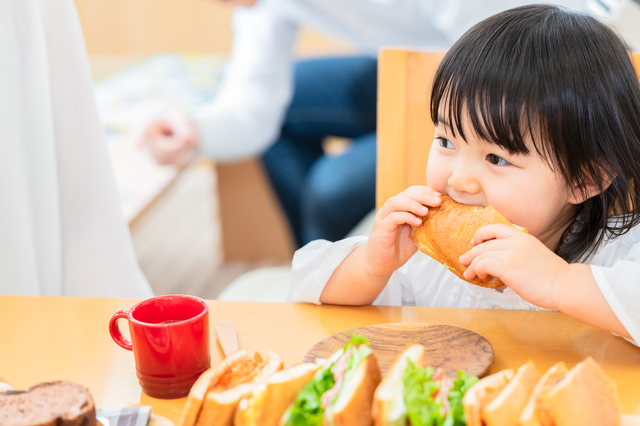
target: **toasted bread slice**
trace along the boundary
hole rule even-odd
[[[233,381],[233,385],[226,388],[218,386],[211,387],[207,393],[202,404],[202,408],[198,416],[195,426],[231,426],[236,408],[241,399],[252,391],[255,386],[264,382],[274,374],[282,369],[283,365],[283,361],[275,354],[271,354],[266,363],[260,364],[256,364],[254,369],[250,371],[247,370],[245,376]]]
[[[406,407],[404,403],[404,395],[403,374],[407,367],[409,358],[417,367],[422,367],[425,348],[421,345],[415,344],[406,347],[396,359],[389,369],[387,373],[382,381],[375,391],[372,410],[372,414],[375,426],[386,426],[400,424],[406,424]]]
[[[284,412],[294,400],[298,393],[322,365],[321,363],[305,363],[274,374],[264,383],[258,385],[246,396],[240,401],[234,417],[234,426],[277,426]]]
[[[443,194],[440,207],[430,208],[424,217],[421,225],[412,228],[410,236],[417,246],[419,250],[441,263],[460,278],[472,284],[490,288],[498,288],[504,286],[504,283],[495,277],[489,276],[483,279],[477,277],[471,280],[465,279],[463,275],[466,268],[459,260],[460,256],[473,248],[472,239],[479,228],[491,224],[503,224],[513,226],[522,231],[527,232],[526,228],[522,228],[512,224],[493,207],[472,206],[460,204]]]
[[[539,399],[541,394],[551,388],[562,377],[567,374],[569,370],[563,362],[559,362],[550,368],[540,379],[533,389],[529,397],[528,401],[519,418],[519,426],[541,426],[548,425],[553,426],[545,410],[541,411],[536,409],[539,405]]]
[[[514,369],[507,369],[481,379],[468,390],[463,398],[463,405],[467,426],[483,426],[481,414],[482,408],[491,402],[505,387],[514,377]]]
[[[492,401],[482,408],[481,412],[482,418],[487,426],[517,426],[519,417],[527,402],[530,394],[534,386],[540,379],[540,375],[532,361],[528,361],[527,363],[520,367],[513,378]]]
[[[615,384],[610,381],[602,369],[593,358],[589,357],[573,368],[551,388],[541,394],[540,398],[542,409],[546,410],[552,420],[554,426],[569,426],[573,425],[590,426],[619,426],[621,422],[621,404],[618,397]]]
[[[381,373],[374,353],[373,352],[362,360],[355,373],[349,380],[345,382],[337,400],[325,410],[325,416],[329,419],[329,424],[336,426],[370,426],[372,422],[371,416],[373,397],[376,388],[381,381]]]

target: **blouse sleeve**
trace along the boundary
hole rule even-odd
[[[319,298],[326,284],[336,268],[353,250],[368,241],[368,237],[356,236],[333,243],[325,240],[313,241],[294,253],[288,301],[293,302],[321,304]],[[411,305],[415,304],[413,297],[407,289],[403,288],[403,279],[400,271],[395,271],[386,286],[376,298],[372,304],[377,305],[388,305],[399,306],[403,304],[403,298],[406,298],[405,303]]]
[[[637,306],[640,302],[640,253],[640,242],[631,247],[624,257],[618,260],[609,267],[591,265],[592,273],[605,299],[627,331],[632,337],[636,346],[640,340],[640,310]]]
[[[368,237],[356,236],[333,243],[325,240],[317,240],[309,243],[295,252],[292,263],[292,269],[288,301],[293,302],[320,304],[319,298],[326,284],[336,268],[353,250],[368,241]]]

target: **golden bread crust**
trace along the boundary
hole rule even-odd
[[[616,391],[616,386],[606,375],[594,358],[588,357],[569,371],[566,376],[551,388],[541,394],[540,398],[543,406],[547,411],[555,426],[570,426],[578,424],[582,426],[597,426],[604,425],[617,426],[621,424],[622,412],[621,404]]]
[[[411,359],[414,364],[419,367],[423,367],[423,362],[425,347],[418,344],[410,344],[405,347],[389,368],[385,376],[375,391],[372,409],[372,415],[375,426],[383,426],[387,424],[390,416],[391,405],[393,402],[393,392],[397,383],[402,381],[403,374],[407,367],[408,363],[407,359]]]
[[[569,372],[564,362],[559,362],[550,368],[541,378],[532,390],[527,403],[520,416],[519,421],[519,426],[534,426],[549,425],[553,423],[545,410],[539,410],[540,403],[539,399],[541,394],[549,389],[562,377]]]
[[[498,288],[504,286],[504,283],[495,277],[489,276],[483,279],[477,277],[471,280],[464,279],[463,273],[466,268],[459,262],[459,257],[473,247],[472,239],[478,229],[490,224],[502,224],[514,226],[492,206],[485,207],[464,205],[456,202],[443,193],[441,206],[435,208],[430,207],[420,226],[412,228],[410,236],[420,251],[425,253],[445,266],[460,278],[472,284],[489,288]],[[518,228],[525,232],[526,228]]]
[[[332,411],[334,426],[370,426],[372,423],[371,410],[374,392],[381,380],[381,372],[373,352],[365,358],[358,367],[355,380],[361,381],[361,384],[356,387],[348,402],[338,411]]]
[[[177,426],[194,426],[201,408],[207,392],[213,385],[217,379],[235,363],[240,362],[245,362],[253,358],[246,350],[241,350],[221,362],[218,366],[209,369],[202,373],[191,389],[186,401]]]
[[[266,361],[255,351],[252,355],[243,350],[223,360],[218,366],[204,372],[196,382],[192,388],[185,404],[178,426],[230,426],[233,421],[233,415],[240,400],[249,393],[259,384],[264,382],[272,375],[283,368],[283,361],[275,354],[271,354]]]
[[[463,405],[466,421],[468,426],[483,426],[483,422],[481,414],[482,408],[495,399],[508,383],[513,379],[515,372],[511,369],[507,369],[481,379],[468,390],[463,398]]]
[[[484,406],[481,410],[481,416],[487,426],[516,425],[521,414],[527,402],[532,390],[541,377],[532,361],[528,361],[527,363],[521,366],[513,378],[506,385],[494,399]]]
[[[263,384],[256,388],[240,402],[234,417],[234,425],[239,426],[277,426],[283,414],[295,399],[300,390],[310,381],[322,364],[316,363],[305,363],[274,374]]]

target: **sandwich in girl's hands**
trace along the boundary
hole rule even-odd
[[[468,280],[463,276],[465,268],[460,261],[460,257],[473,248],[473,238],[476,232],[482,227],[493,224],[501,224],[512,226],[521,231],[526,233],[527,229],[512,224],[494,208],[490,206],[486,207],[465,205],[456,202],[446,195],[442,195],[440,207],[430,208],[422,220],[422,224],[411,229],[410,237],[415,242],[418,249],[441,263],[460,278],[471,283],[482,287],[497,288],[505,286],[501,280],[490,275],[483,278],[477,277]]]
[[[640,342],[640,326],[638,280],[640,273],[640,104],[640,85],[626,46],[612,30],[588,15],[549,5],[529,5],[501,12],[477,24],[461,37],[446,54],[436,72],[431,91],[431,118],[436,128],[426,167],[426,186],[412,186],[389,200],[377,211],[369,237],[355,237],[336,242],[316,241],[300,249],[293,258],[290,297],[292,301],[349,305],[380,304],[448,307],[558,310],[580,321]],[[412,227],[439,225],[436,213],[450,204],[447,197],[463,205],[498,211],[507,221],[470,230],[466,223],[440,230],[436,242],[417,232],[415,238],[423,248],[459,274],[454,275],[431,258],[420,253],[410,237]],[[498,286],[493,276],[507,287],[495,292],[468,283]],[[460,243],[473,245],[463,254],[452,249]],[[509,223],[527,228],[528,233],[521,232]],[[456,235],[465,233],[466,241],[458,242]]]

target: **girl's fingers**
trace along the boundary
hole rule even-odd
[[[475,246],[460,257],[460,262],[464,265],[469,265],[479,256],[485,253],[493,251],[501,251],[507,249],[508,243],[504,240],[494,239]]]
[[[472,240],[473,245],[478,245],[483,243],[489,240],[498,239],[505,239],[513,236],[516,232],[520,232],[515,228],[511,226],[502,224],[495,224],[491,225],[488,225],[481,228],[476,232]]]
[[[401,195],[397,195],[389,199],[383,206],[380,210],[381,215],[382,219],[383,219],[391,213],[393,212],[402,211],[409,212],[417,216],[423,216],[427,213],[428,209],[427,207],[415,200]]]
[[[384,218],[380,224],[380,229],[385,232],[393,232],[397,230],[399,226],[406,224],[414,226],[418,226],[422,223],[422,219],[410,213],[406,212],[393,212],[388,215]]]
[[[389,198],[381,208],[379,214],[382,219],[394,211],[407,211],[420,216],[424,216],[428,210],[428,206],[434,207],[439,206],[441,202],[440,195],[428,187],[420,186],[412,186],[396,196]]]
[[[475,259],[463,274],[466,279],[470,280],[476,277],[483,279],[489,275],[500,278],[502,261],[500,258],[490,255],[482,254]]]
[[[439,206],[441,202],[441,194],[428,187],[416,185],[408,188],[404,191],[401,194],[411,198],[415,200],[424,205],[434,207]]]

